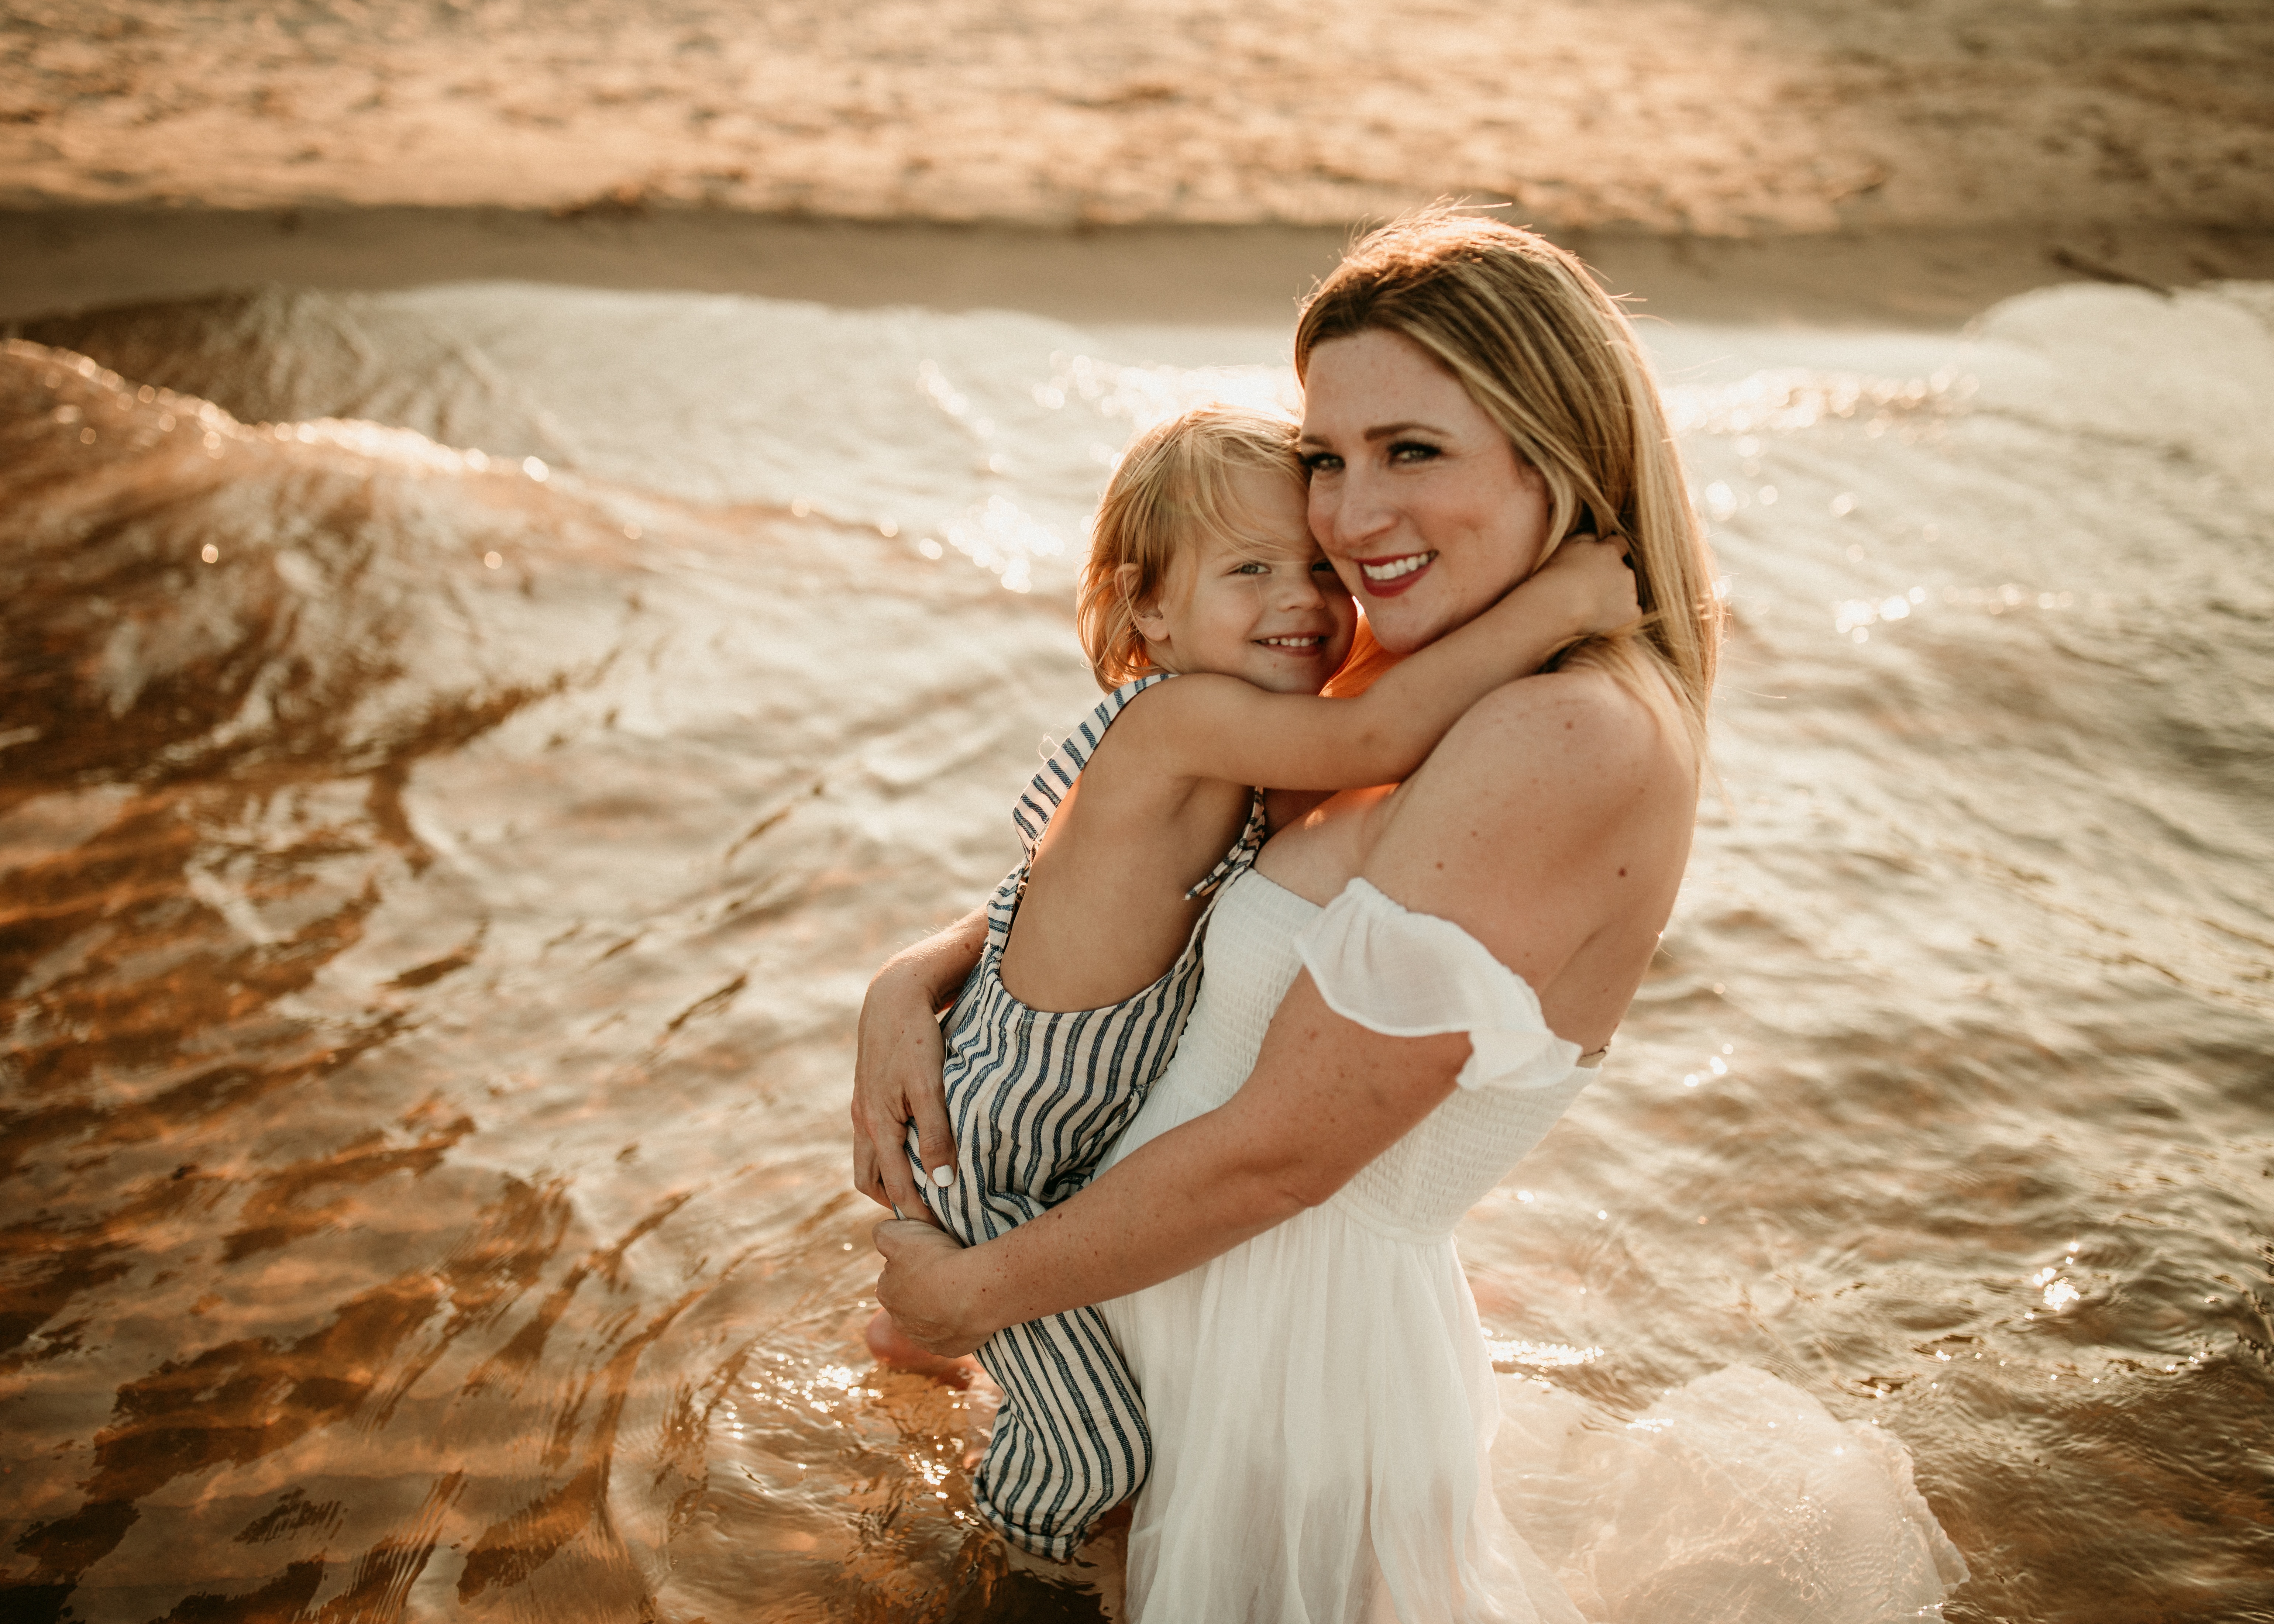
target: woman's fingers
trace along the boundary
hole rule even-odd
[[[956,1149],[945,1101],[944,1086],[945,1043],[937,1018],[930,1009],[904,1002],[892,1055],[892,1066],[904,1119],[914,1121],[918,1132],[920,1154],[925,1173],[935,1186],[943,1187],[953,1179]]]
[[[890,1205],[881,1180],[877,1174],[877,1162],[874,1148],[863,1127],[856,1120],[854,1126],[853,1141],[853,1184],[858,1192],[884,1205]]]
[[[906,1151],[906,1122],[893,1126],[889,1140],[877,1151],[877,1164],[881,1172],[890,1172],[892,1178],[879,1177],[880,1199],[893,1209],[896,1220],[917,1222],[945,1233],[945,1227],[931,1203],[936,1192],[926,1179],[912,1167]]]
[[[880,1154],[869,1132],[856,1125],[854,1151],[854,1186],[860,1194],[894,1212],[896,1217],[915,1218],[939,1228],[939,1220],[924,1201],[920,1183],[908,1170],[897,1138]],[[897,1169],[902,1175],[897,1192],[883,1175],[885,1169]]]
[[[927,1213],[918,1178],[910,1169],[904,1142],[908,1122],[927,1120],[945,1148],[940,1160],[953,1164],[953,1146],[945,1132],[946,1120],[940,1077],[944,1049],[937,1021],[917,982],[906,974],[881,974],[870,988],[859,1022],[852,1114],[856,1137],[854,1173],[856,1187],[908,1218]]]
[[[956,1149],[937,1071],[928,1079],[917,1079],[918,1086],[910,1089],[913,1120],[918,1133],[921,1162],[933,1187],[945,1188],[954,1181]],[[921,1086],[927,1079],[930,1086]]]
[[[905,1150],[905,1119],[870,1119],[867,1129],[885,1200],[901,1218],[916,1218],[929,1209]]]
[[[873,1231],[876,1248],[885,1258],[885,1267],[877,1282],[877,1299],[902,1334],[915,1343],[937,1354],[953,1356],[972,1352],[983,1339],[960,1325],[948,1265],[960,1254],[960,1245],[945,1233],[917,1222],[889,1221],[878,1223]]]
[[[910,1221],[891,1220],[878,1222],[872,1233],[877,1250],[886,1259],[889,1267],[898,1261],[914,1264],[924,1257],[953,1257],[962,1250],[960,1243],[936,1228]]]

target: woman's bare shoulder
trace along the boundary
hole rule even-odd
[[[1546,996],[1585,946],[1637,921],[1645,937],[1660,928],[1681,873],[1695,816],[1696,786],[1686,730],[1604,673],[1580,669],[1522,680],[1495,691],[1470,710],[1404,788],[1365,862],[1366,876],[1407,906],[1457,922]],[[1600,1033],[1615,1022],[1616,1010],[1566,1010],[1560,999],[1553,1014],[1571,1019],[1573,1032]]]
[[[1691,744],[1671,706],[1654,707],[1603,671],[1581,667],[1527,678],[1503,685],[1474,705],[1446,736],[1414,784],[1434,775],[1458,779],[1462,789],[1498,801],[1513,794],[1548,795],[1555,803],[1582,811],[1656,786],[1695,781]]]

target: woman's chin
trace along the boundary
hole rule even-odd
[[[1462,621],[1438,606],[1407,596],[1367,604],[1367,620],[1374,639],[1387,653],[1402,658],[1425,647]]]
[[[1450,576],[1438,575],[1438,567],[1432,566],[1431,575],[1411,590],[1382,599],[1369,594],[1363,599],[1367,618],[1375,640],[1388,652],[1399,658],[1417,651],[1480,614],[1521,579],[1520,575],[1489,591],[1480,592],[1472,584],[1465,589]]]

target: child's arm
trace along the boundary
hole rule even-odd
[[[1269,693],[1234,678],[1199,673],[1148,693],[1154,713],[1138,731],[1160,769],[1180,776],[1287,789],[1336,790],[1400,781],[1420,765],[1447,730],[1479,699],[1506,682],[1533,673],[1551,657],[1579,638],[1630,625],[1638,618],[1634,579],[1617,543],[1577,537],[1567,540],[1547,564],[1474,620],[1403,660],[1360,695],[1339,699]],[[1138,719],[1141,704],[1117,726]]]

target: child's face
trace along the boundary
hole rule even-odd
[[[1243,470],[1233,477],[1232,495],[1248,544],[1239,548],[1211,535],[1172,568],[1159,598],[1136,616],[1156,665],[1180,673],[1210,672],[1237,677],[1271,692],[1315,694],[1339,666],[1350,650],[1357,620],[1354,603],[1309,533],[1304,488],[1292,477]]]

